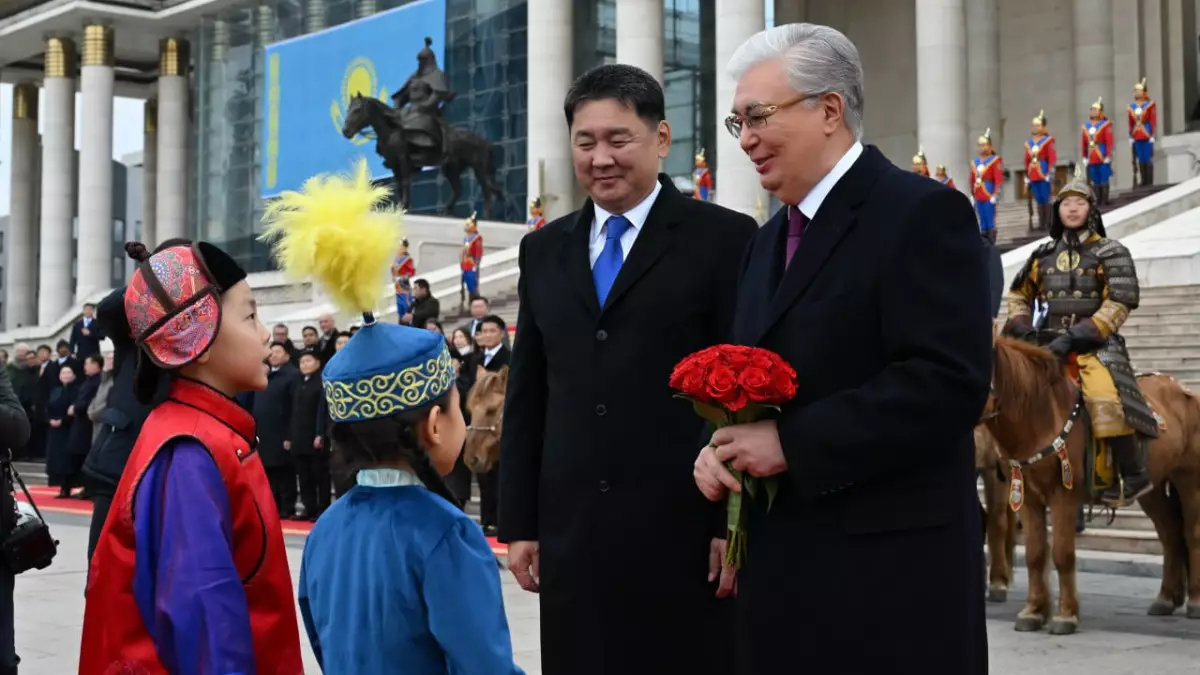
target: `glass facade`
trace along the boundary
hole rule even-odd
[[[222,245],[250,272],[271,269],[267,247],[255,240],[261,230],[262,99],[264,92],[264,45],[404,5],[410,0],[269,0],[261,6],[224,11],[204,19],[192,35],[195,72],[193,174],[191,209],[198,236]],[[471,130],[492,141],[498,183],[505,197],[493,207],[492,218],[513,222],[525,221],[527,202],[526,114],[527,38],[527,8],[525,0],[446,0],[446,41],[443,67],[457,96],[444,110],[449,124]],[[715,121],[713,0],[664,0],[664,47],[667,115],[674,131],[674,148],[664,168],[672,176],[690,181],[694,154],[705,147],[713,163]],[[576,31],[575,69],[577,73],[615,58],[615,0],[573,0]],[[411,213],[438,215],[451,190],[439,170],[419,173],[413,180]],[[453,216],[461,218],[483,209],[482,193],[473,175],[463,173],[463,192]]]

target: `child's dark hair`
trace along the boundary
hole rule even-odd
[[[99,354],[92,354],[85,357],[85,362],[91,362],[95,364],[102,370],[104,369],[105,361],[104,357]]]
[[[416,427],[426,419],[430,410],[437,406],[444,414],[449,408],[451,399],[449,392],[429,404],[385,417],[363,421],[334,423],[331,434],[335,447],[352,471],[371,467],[383,463],[400,461],[408,463],[416,475],[428,489],[458,507],[463,507],[433,466],[428,455],[421,446]]]

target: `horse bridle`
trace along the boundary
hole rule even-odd
[[[472,431],[490,433],[499,436],[500,432],[499,428],[502,423],[503,415],[502,411],[497,417],[495,423],[491,425],[484,426],[473,424],[467,426],[467,430],[468,432]]]

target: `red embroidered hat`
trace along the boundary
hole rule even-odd
[[[221,316],[220,295],[245,277],[245,272],[223,251],[208,243],[178,239],[165,242],[150,256],[142,244],[135,242],[126,243],[127,254],[140,262],[125,291],[124,306],[132,336],[156,367],[175,369],[195,361],[210,348],[220,328]]]

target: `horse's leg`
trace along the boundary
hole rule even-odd
[[[1020,512],[1020,518],[1023,523],[1029,588],[1026,604],[1019,613],[1015,626],[1016,631],[1027,632],[1040,630],[1045,624],[1049,615],[1050,596],[1047,581],[1047,560],[1048,548],[1045,505],[1039,496],[1027,489],[1025,502]]]
[[[1007,519],[1011,511],[1007,503],[1007,492],[997,476],[995,466],[985,467],[983,474],[984,494],[986,502],[986,528],[989,564],[987,601],[1000,603],[1006,601],[1009,588],[1011,584],[1011,569],[1008,562],[1005,543]]]
[[[1200,489],[1194,482],[1183,486],[1178,492],[1182,508],[1183,530],[1187,548],[1187,556],[1184,560],[1184,569],[1187,573],[1187,591],[1188,601],[1186,615],[1189,619],[1200,619]]]
[[[1076,582],[1075,528],[1077,515],[1077,504],[1074,492],[1057,485],[1050,499],[1051,518],[1053,527],[1052,553],[1059,581],[1058,610],[1049,625],[1049,633],[1056,635],[1068,635],[1077,632],[1079,621],[1079,607]]]
[[[1148,614],[1152,616],[1168,616],[1173,614],[1177,608],[1183,605],[1185,598],[1185,561],[1188,554],[1181,508],[1177,495],[1168,498],[1164,483],[1138,500],[1140,506],[1153,523],[1163,550],[1163,578],[1158,596],[1149,607]]]
[[[451,189],[451,194],[450,199],[444,211],[445,215],[453,215],[454,211],[461,196],[462,181],[461,180],[461,170],[457,165],[451,164],[447,164],[442,166],[442,172]],[[489,215],[485,213],[485,218]]]
[[[1005,502],[1004,518],[1005,536],[1005,546],[1007,566],[1007,578],[1011,581],[1015,578],[1014,574],[1015,559],[1016,555],[1015,552],[1018,529],[1018,518],[1017,513],[1008,508]]]
[[[488,165],[476,163],[472,167],[472,171],[481,187],[484,197],[484,205],[485,217],[491,218],[493,198],[503,198],[492,177],[487,170]]]

